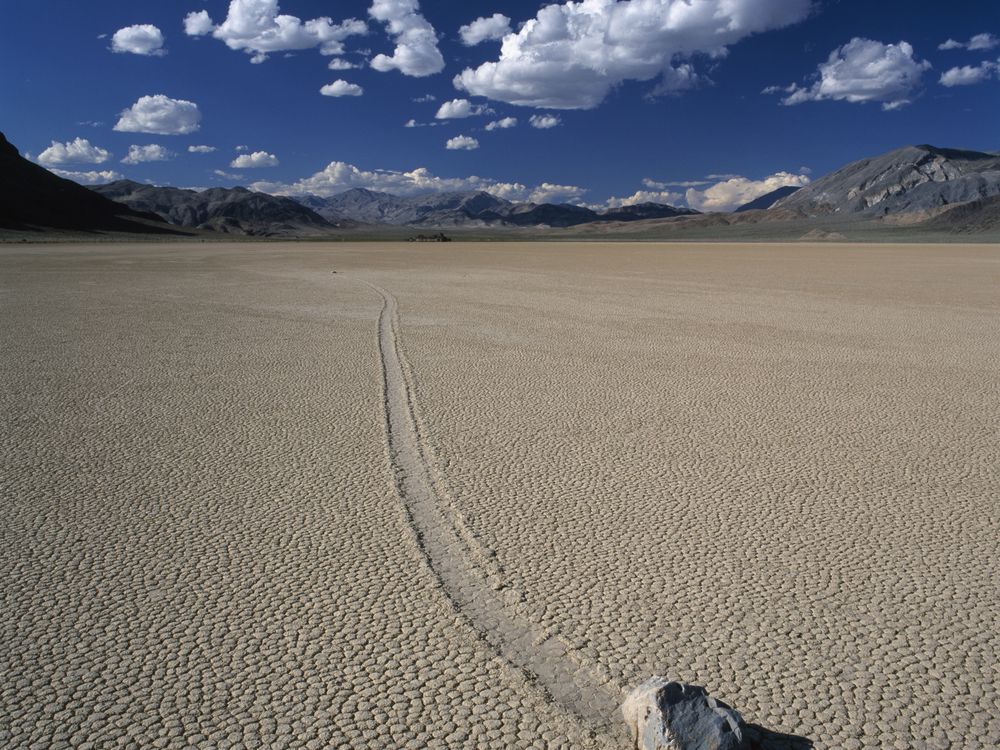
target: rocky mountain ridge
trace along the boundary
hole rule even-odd
[[[919,145],[901,148],[876,157],[861,159],[830,173],[775,203],[774,207],[800,212],[806,216],[826,216],[834,214],[880,217],[911,213],[934,213],[948,206],[985,199],[1000,194],[1000,154]]]
[[[318,234],[333,230],[338,227],[299,203],[288,198],[251,191],[245,188],[213,188],[201,191],[171,187],[160,187],[127,180],[121,180],[91,188],[94,192],[136,210],[153,213],[175,226],[225,233],[258,236],[286,236]]]
[[[448,227],[468,226],[475,227],[525,227],[534,226],[567,227],[597,221],[635,221],[698,214],[694,210],[653,203],[646,203],[599,211],[574,204],[526,203],[513,202],[484,191],[448,192],[407,197],[361,188],[354,188],[327,198],[311,195],[296,196],[295,200],[331,221],[352,220],[365,223],[397,226]]]

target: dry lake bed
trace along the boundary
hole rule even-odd
[[[761,748],[996,748],[1000,743],[1000,246],[880,245],[205,243],[0,247],[0,592],[0,747],[33,748],[623,748],[629,745],[616,711],[624,690],[655,673],[698,684],[741,712]]]

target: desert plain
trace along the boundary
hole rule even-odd
[[[698,684],[742,713],[757,747],[941,749],[1000,747],[1000,248],[995,245],[464,243],[343,243],[0,245],[0,500],[0,746],[16,748],[625,748],[630,742],[616,713],[623,691],[654,673]]]

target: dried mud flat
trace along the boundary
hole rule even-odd
[[[0,434],[0,643],[0,746],[49,748],[626,747],[615,713],[622,690],[656,672],[702,685],[743,712],[762,747],[990,748],[1000,745],[998,698],[1000,486],[1000,249],[995,246],[492,244],[330,244],[0,247],[0,403],[6,428]]]

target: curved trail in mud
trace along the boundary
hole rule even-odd
[[[622,691],[601,670],[584,662],[562,639],[526,618],[505,602],[503,586],[489,571],[488,562],[477,565],[476,541],[450,508],[428,446],[422,434],[411,372],[400,347],[400,330],[397,301],[389,292],[372,284],[364,282],[382,297],[383,304],[378,323],[378,341],[384,381],[384,403],[388,446],[398,494],[410,518],[426,560],[458,613],[464,617],[490,649],[571,715],[585,730],[610,739],[622,736],[618,709]]]

